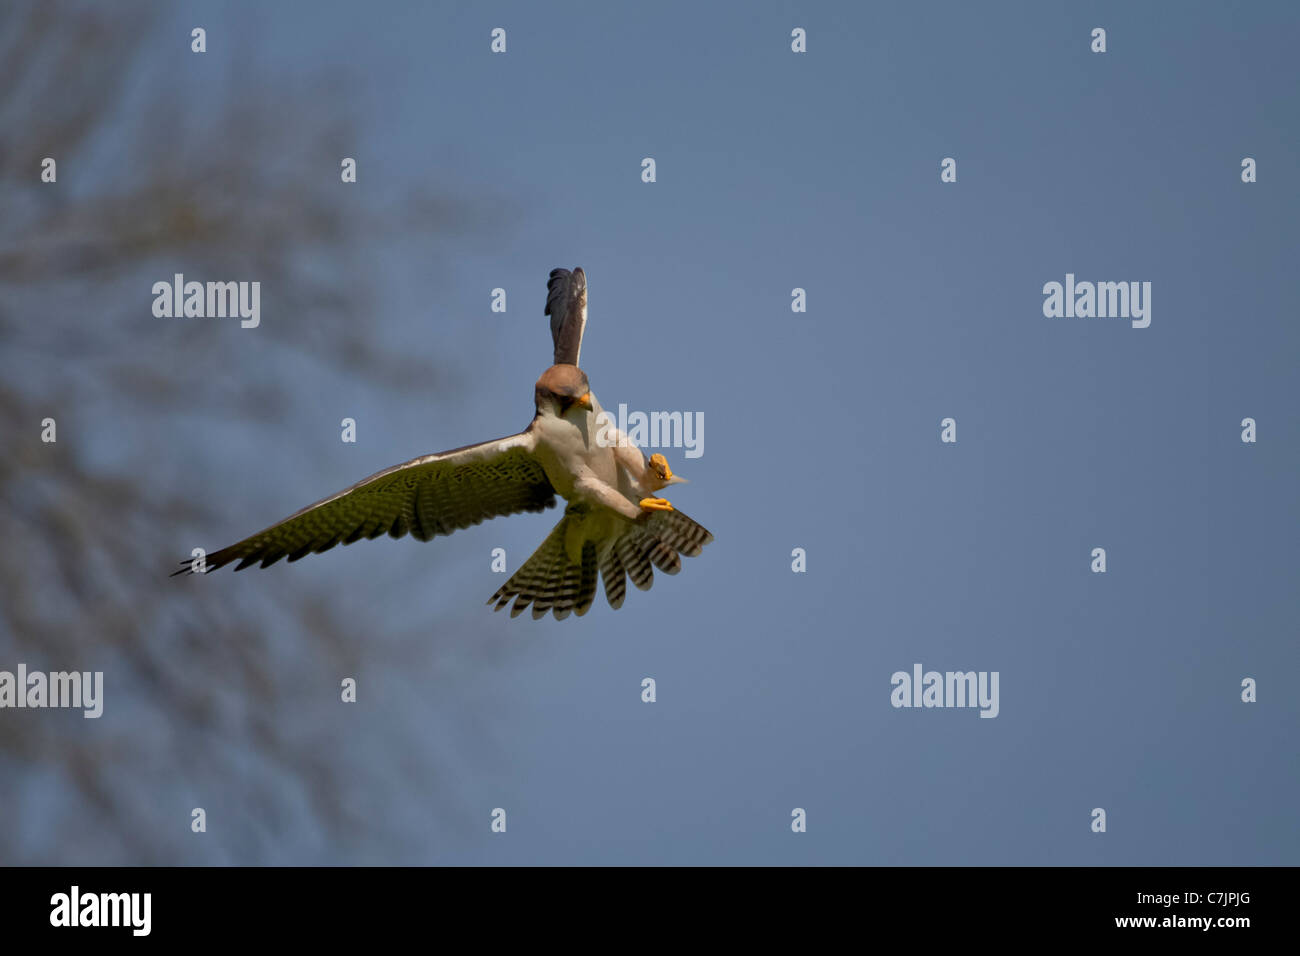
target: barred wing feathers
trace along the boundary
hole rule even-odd
[[[422,541],[479,523],[486,519],[525,511],[538,512],[556,504],[555,492],[534,454],[536,437],[528,431],[518,435],[422,457],[388,468],[306,508],[242,541],[205,556],[206,570],[215,570],[237,560],[236,571],[259,562],[264,569],[284,557],[293,562],[310,553],[321,553],[337,545],[388,535],[397,539],[408,533]],[[193,570],[193,560],[187,558],[178,574]]]

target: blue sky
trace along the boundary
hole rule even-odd
[[[466,669],[458,709],[439,711],[406,761],[444,760],[442,737],[471,725],[482,742],[447,780],[468,821],[454,834],[423,825],[425,794],[409,793],[409,862],[480,864],[1240,864],[1297,862],[1297,447],[1294,293],[1299,15],[1293,4],[400,4],[178,6],[177,36],[205,24],[214,64],[227,47],[287,87],[326,72],[339,84],[319,92],[354,108],[360,190],[380,199],[398,184],[425,183],[477,202],[492,222],[437,273],[399,241],[374,251],[383,300],[363,321],[376,337],[456,372],[452,399],[431,409],[263,355],[251,331],[243,376],[289,375],[322,434],[312,459],[251,434],[222,437],[228,525],[191,529],[226,542],[398,460],[520,430],[531,417],[532,384],[550,360],[543,290],[549,268],[583,265],[592,289],[583,363],[604,406],[703,412],[705,456],[668,458],[691,481],[672,500],[717,536],[704,554],[613,613],[601,599],[585,618],[538,622],[488,613],[491,549],[505,547],[512,570],[545,536],[557,514],[501,519],[433,543],[366,543],[263,573],[213,577],[203,585],[273,594],[278,576],[318,575],[347,590],[361,657],[377,630],[426,621],[440,647],[499,637],[490,663]],[[890,675],[919,662],[931,669],[1000,672],[1001,712],[892,709]],[[1043,317],[1042,285],[1065,278],[1153,283],[1152,324]],[[367,674],[370,728],[429,714],[394,700],[439,665],[413,648],[408,674]],[[300,481],[301,495],[259,494],[257,464]],[[138,80],[207,68],[181,47]],[[347,862],[308,840],[285,848],[286,859]],[[362,423],[358,446],[341,446],[335,423],[346,414]],[[311,324],[311,316],[278,314],[265,291],[262,322]],[[487,833],[492,808],[507,808],[507,834]],[[1238,700],[1243,676],[1259,680],[1259,703]],[[492,28],[507,29],[508,53],[489,53]],[[790,833],[791,808],[807,809],[808,833]],[[957,419],[957,444],[939,442],[939,421]],[[1108,833],[1090,833],[1092,807],[1107,809]],[[1244,416],[1259,421],[1256,445],[1238,439]],[[793,27],[808,29],[808,53],[789,51]],[[1093,547],[1107,549],[1107,574],[1088,571]],[[1258,160],[1259,182],[1240,182],[1243,156]],[[957,159],[957,183],[939,182],[942,158]],[[807,289],[808,312],[790,312],[793,287]],[[489,311],[494,287],[508,290],[508,312]],[[1107,29],[1108,52],[1089,52],[1095,26]],[[644,676],[657,680],[658,702],[640,702]],[[791,573],[794,547],[807,549],[807,573]],[[657,183],[639,180],[645,156],[657,160]],[[420,561],[437,549],[437,574],[420,575]]]

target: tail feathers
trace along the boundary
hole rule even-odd
[[[634,523],[627,523],[617,538],[583,540],[579,562],[571,561],[564,545],[573,523],[583,521],[583,513],[570,509],[534,553],[487,602],[499,611],[514,599],[510,616],[517,616],[531,605],[533,619],[540,619],[550,611],[559,621],[574,613],[582,617],[594,603],[598,577],[603,580],[607,601],[615,610],[623,605],[628,577],[639,590],[647,590],[653,585],[653,567],[667,574],[677,574],[681,567],[680,555],[698,556],[705,545],[713,540],[711,533],[679,511],[653,511]]]
[[[603,580],[606,597],[611,608],[616,609],[621,607],[626,595],[626,571],[616,548],[612,546],[606,549],[600,563],[600,572]]]
[[[651,512],[645,526],[646,530],[670,549],[690,557],[696,557],[701,553],[704,546],[713,541],[713,535],[703,527],[679,510]]]

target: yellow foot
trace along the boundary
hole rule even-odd
[[[674,477],[664,455],[656,453],[650,456],[649,463],[651,468],[660,480],[667,481]]]
[[[674,510],[672,504],[665,499],[659,498],[648,498],[642,498],[639,504],[642,509],[649,511],[670,511]]]

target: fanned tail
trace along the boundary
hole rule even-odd
[[[594,603],[598,577],[602,578],[607,601],[615,610],[623,604],[628,577],[639,590],[647,590],[653,585],[653,567],[669,575],[680,572],[680,556],[697,557],[713,537],[706,529],[678,510],[649,512],[636,522],[620,521],[618,534],[601,539],[582,538],[579,561],[571,560],[566,544],[570,534],[582,534],[587,509],[572,504],[538,549],[486,603],[501,611],[514,598],[510,616],[517,616],[531,605],[533,619],[540,619],[550,612],[560,621],[573,612],[582,617]]]

